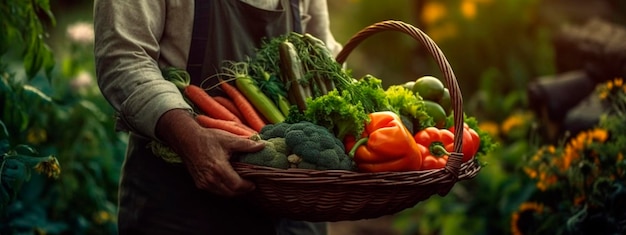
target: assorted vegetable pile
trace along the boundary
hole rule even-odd
[[[380,79],[369,74],[355,79],[343,65],[336,62],[322,41],[308,34],[291,33],[282,36],[265,40],[254,56],[244,61],[226,61],[220,73],[210,79],[219,79],[218,85],[206,88],[190,84],[190,78],[186,71],[176,68],[163,68],[163,74],[165,78],[177,85],[193,108],[198,122],[202,127],[221,129],[243,137],[265,142],[265,149],[254,153],[235,153],[233,160],[251,164],[283,169],[298,168],[321,170],[345,170],[361,172],[390,172],[427,170],[443,168],[447,164],[449,154],[454,148],[454,134],[452,102],[449,91],[437,77],[423,76],[413,81],[384,88]],[[474,118],[464,115],[463,162],[471,161],[488,152],[494,144],[489,136],[478,128],[477,122]],[[170,162],[179,162],[165,146],[153,142],[153,150]],[[220,89],[222,96],[212,95],[211,89]]]

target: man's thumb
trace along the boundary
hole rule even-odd
[[[262,141],[258,140],[244,139],[239,140],[241,141],[237,141],[233,142],[233,146],[232,146],[231,150],[237,152],[256,152],[261,150],[265,147],[265,143]]]

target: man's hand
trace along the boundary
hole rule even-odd
[[[235,152],[253,152],[261,150],[264,147],[262,143],[244,138],[221,130],[206,128],[199,126],[188,111],[182,110],[172,110],[165,113],[159,120],[157,127],[157,136],[178,154],[182,158],[195,182],[197,187],[223,196],[233,196],[243,194],[254,190],[254,185],[252,182],[242,179],[233,169],[229,161],[230,156]]]

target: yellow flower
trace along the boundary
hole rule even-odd
[[[511,130],[524,124],[526,120],[526,115],[522,114],[517,113],[517,114],[510,115],[508,118],[503,121],[501,128],[502,132],[506,134],[510,132]]]
[[[477,10],[476,3],[475,1],[469,0],[463,0],[461,3],[461,12],[462,14],[465,18],[470,20],[475,18]]]
[[[536,170],[535,169],[527,168],[529,167],[524,167],[523,169],[526,174],[532,179],[536,178],[538,174]]]
[[[557,183],[558,179],[555,175],[550,174],[546,173],[548,172],[542,171],[539,174],[539,178],[536,184],[536,187],[541,191],[546,191],[548,188]]]
[[[96,224],[103,224],[111,221],[114,219],[110,212],[104,211],[99,211],[94,214],[93,218]]]
[[[53,156],[49,156],[47,160],[45,161],[40,162],[35,165],[34,168],[36,172],[46,174],[48,177],[53,178],[58,178],[61,172],[61,169],[57,159]]]
[[[427,33],[435,42],[439,42],[446,39],[453,38],[458,34],[458,29],[456,25],[451,22],[446,22],[441,25],[442,26],[432,27],[427,29]]]
[[[429,1],[424,5],[423,14],[421,20],[427,25],[431,25],[443,18],[447,13],[447,10],[444,4],[440,2],[430,1]]]
[[[564,172],[569,168],[574,161],[580,159],[582,151],[590,145],[594,141],[603,143],[607,140],[608,136],[608,131],[600,128],[596,128],[588,131],[581,132],[576,136],[569,141],[565,148],[562,156],[560,161],[556,163],[560,170]]]
[[[28,143],[36,145],[46,141],[47,139],[47,133],[45,129],[35,127],[30,129],[29,129],[27,133],[26,139]]]
[[[599,98],[602,100],[606,100],[607,99],[609,94],[608,90],[601,90],[599,94]]]
[[[539,213],[543,213],[544,207],[543,205],[535,202],[526,202],[522,204],[521,204],[519,208],[520,211],[535,211]]]
[[[523,202],[519,207],[518,211],[517,211],[512,214],[510,227],[511,225],[511,233],[514,235],[521,235],[522,233],[520,230],[518,225],[520,217],[521,214],[527,212],[535,213],[539,214],[543,213],[544,209],[543,205],[536,202]]]
[[[598,128],[596,128],[589,132],[592,138],[592,139],[600,142],[604,142],[607,140],[608,136],[608,131],[604,129]]]
[[[497,123],[490,121],[484,121],[486,122],[481,122],[478,124],[479,128],[480,129],[486,132],[491,136],[498,136],[499,134],[499,127]]]
[[[547,145],[539,148],[535,154],[531,159],[531,161],[536,162],[540,162],[543,157],[546,153],[546,151],[549,156],[554,155],[556,151],[556,149],[554,145]]]
[[[580,158],[579,152],[583,149],[585,140],[585,136],[586,136],[584,132],[582,132],[576,137],[571,139],[569,143],[567,144],[561,157],[561,161],[557,165],[562,172],[565,172],[571,165],[571,163]]]
[[[518,224],[517,226],[519,219],[519,213],[516,212],[515,214],[514,212],[511,218],[511,233],[514,235],[522,235],[522,233],[519,229]]]
[[[551,171],[551,166],[546,163],[546,160],[549,160],[554,165],[559,165],[560,158],[555,157],[556,151],[556,147],[552,145],[547,145],[539,148],[535,154],[531,157],[529,166],[522,169],[531,179],[538,179],[536,184],[537,188],[543,191],[557,182],[557,177],[548,173]]]
[[[601,85],[600,84],[597,88],[598,95],[601,100],[605,100],[610,97],[612,93],[617,92],[621,92],[619,91],[626,93],[626,86],[624,86],[624,83],[622,78],[615,78],[612,80],[610,80]]]

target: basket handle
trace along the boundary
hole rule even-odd
[[[368,37],[379,32],[390,31],[396,31],[405,33],[421,43],[435,59],[445,79],[445,84],[449,89],[453,107],[454,114],[462,114],[460,115],[454,115],[454,126],[459,128],[455,128],[454,139],[454,150],[451,154],[445,168],[458,179],[459,169],[462,163],[463,153],[462,155],[463,125],[463,105],[462,96],[456,78],[452,69],[444,55],[440,49],[431,38],[419,29],[411,25],[401,21],[391,20],[387,20],[369,26],[360,31],[356,34],[345,44],[343,48],[336,57],[336,61],[341,64],[345,62],[348,56],[355,47]]]

